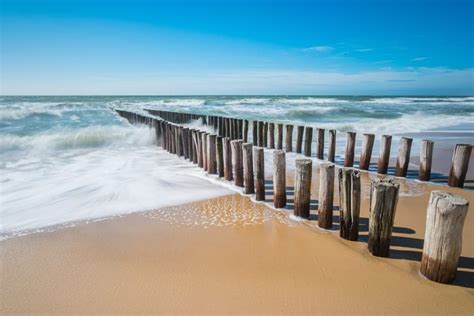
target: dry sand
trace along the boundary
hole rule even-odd
[[[54,313],[107,314],[153,313],[166,314],[442,314],[472,315],[474,311],[474,217],[472,208],[468,213],[464,229],[463,251],[457,281],[452,285],[436,284],[418,275],[423,240],[427,201],[431,190],[440,188],[460,194],[474,203],[474,192],[403,181],[392,242],[391,258],[375,258],[366,250],[367,230],[367,179],[376,176],[364,173],[361,234],[359,243],[339,239],[336,222],[333,232],[316,229],[316,219],[303,222],[293,221],[288,215],[290,211],[274,210],[238,194],[190,204],[116,218],[56,231],[19,237],[0,242],[1,258],[1,279],[0,310],[2,314]],[[317,198],[317,171],[315,171],[312,198]],[[415,192],[416,196],[403,196],[408,192]],[[314,202],[311,213],[316,214]]]

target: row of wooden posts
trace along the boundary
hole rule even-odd
[[[146,110],[151,114],[159,116],[168,121],[183,124],[199,118],[204,124],[213,126],[218,136],[227,137],[232,140],[241,138],[244,142],[248,142],[249,120],[217,116],[174,112],[159,110]],[[272,149],[283,149],[283,142],[284,130],[286,131],[285,144],[285,152],[293,152],[293,138],[294,124],[280,124],[253,120],[252,125],[252,141],[254,146],[264,147]],[[466,144],[457,144],[454,150],[453,157],[448,179],[448,186],[463,188],[467,172],[472,149],[472,145]],[[418,179],[422,181],[429,181],[431,176],[434,142],[430,140],[421,140]],[[394,175],[398,177],[407,177],[413,138],[403,137],[400,140]],[[307,126],[296,126],[296,153],[302,153],[307,157],[312,157],[313,127]],[[387,174],[389,166],[392,141],[392,135],[381,135],[380,149],[377,167],[377,174]],[[363,134],[362,146],[358,166],[360,170],[369,170],[375,139],[375,134]],[[353,167],[355,158],[356,132],[347,132],[344,160],[344,167]],[[326,130],[322,128],[316,128],[316,158],[324,159],[325,138]],[[336,139],[336,130],[330,128],[329,133],[327,160],[335,163]]]
[[[145,124],[155,128],[157,137],[164,149],[171,153],[189,160],[205,170],[208,174],[214,174],[234,183],[237,187],[242,187],[245,194],[255,194],[255,200],[264,201],[266,197],[265,188],[265,169],[264,148],[239,139],[231,140],[230,138],[183,126],[175,123],[130,112],[116,110],[120,115],[133,123]],[[469,203],[464,198],[442,191],[433,191],[430,199],[422,261],[420,271],[428,278],[437,282],[448,283],[454,279],[462,245],[462,231]],[[391,233],[394,222],[400,185],[391,179],[377,179],[371,182],[370,194],[368,248],[374,256],[389,257]],[[338,168],[339,208],[339,234],[341,238],[354,241],[359,239],[359,221],[361,194],[360,171],[351,167]],[[335,181],[335,165],[331,163],[324,163],[320,165],[318,208],[318,226],[324,229],[331,229],[333,225],[333,205]],[[311,158],[296,159],[293,213],[296,217],[310,218],[311,183],[313,171]],[[273,153],[273,203],[275,208],[284,208],[287,204],[286,177],[286,154],[282,149],[275,149]]]

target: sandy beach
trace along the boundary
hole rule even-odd
[[[333,230],[325,231],[316,227],[316,203],[312,202],[310,221],[294,221],[290,215],[291,202],[287,210],[274,210],[265,203],[256,203],[238,193],[209,200],[103,220],[70,228],[9,239],[0,243],[2,267],[1,313],[6,314],[63,314],[67,313],[90,314],[211,314],[345,314],[349,311],[353,314],[446,314],[469,315],[474,309],[474,215],[469,211],[464,228],[463,249],[456,281],[451,285],[438,284],[425,279],[418,274],[423,243],[426,209],[430,190],[441,189],[459,194],[473,202],[474,192],[401,180],[401,193],[396,216],[390,258],[375,258],[367,250],[368,180],[376,175],[363,172],[360,241],[352,242],[338,238],[337,213]],[[312,197],[317,197],[318,170],[314,170]],[[292,185],[292,175],[287,178],[290,193]]]

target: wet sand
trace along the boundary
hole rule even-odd
[[[363,182],[360,241],[354,243],[338,238],[337,219],[332,232],[316,228],[316,201],[312,201],[312,218],[308,221],[301,222],[290,219],[291,202],[286,210],[274,210],[261,203],[254,203],[247,197],[236,194],[205,201],[124,216],[56,231],[13,238],[0,242],[2,263],[0,305],[1,314],[55,313],[108,314],[152,313],[169,314],[312,314],[445,314],[472,315],[474,308],[474,215],[469,210],[464,229],[463,250],[457,280],[453,285],[436,284],[418,275],[423,241],[427,201],[431,189],[442,189],[457,193],[474,202],[474,192],[403,181],[396,217],[390,258],[375,258],[366,250],[367,230],[368,179],[376,175],[363,173]],[[312,199],[317,199],[317,171],[314,171]],[[290,178],[288,192],[292,192]],[[405,196],[410,191],[415,196]]]

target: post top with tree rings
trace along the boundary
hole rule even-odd
[[[301,166],[306,165],[310,165],[312,164],[312,160],[307,158],[299,158],[295,160],[295,164]]]

